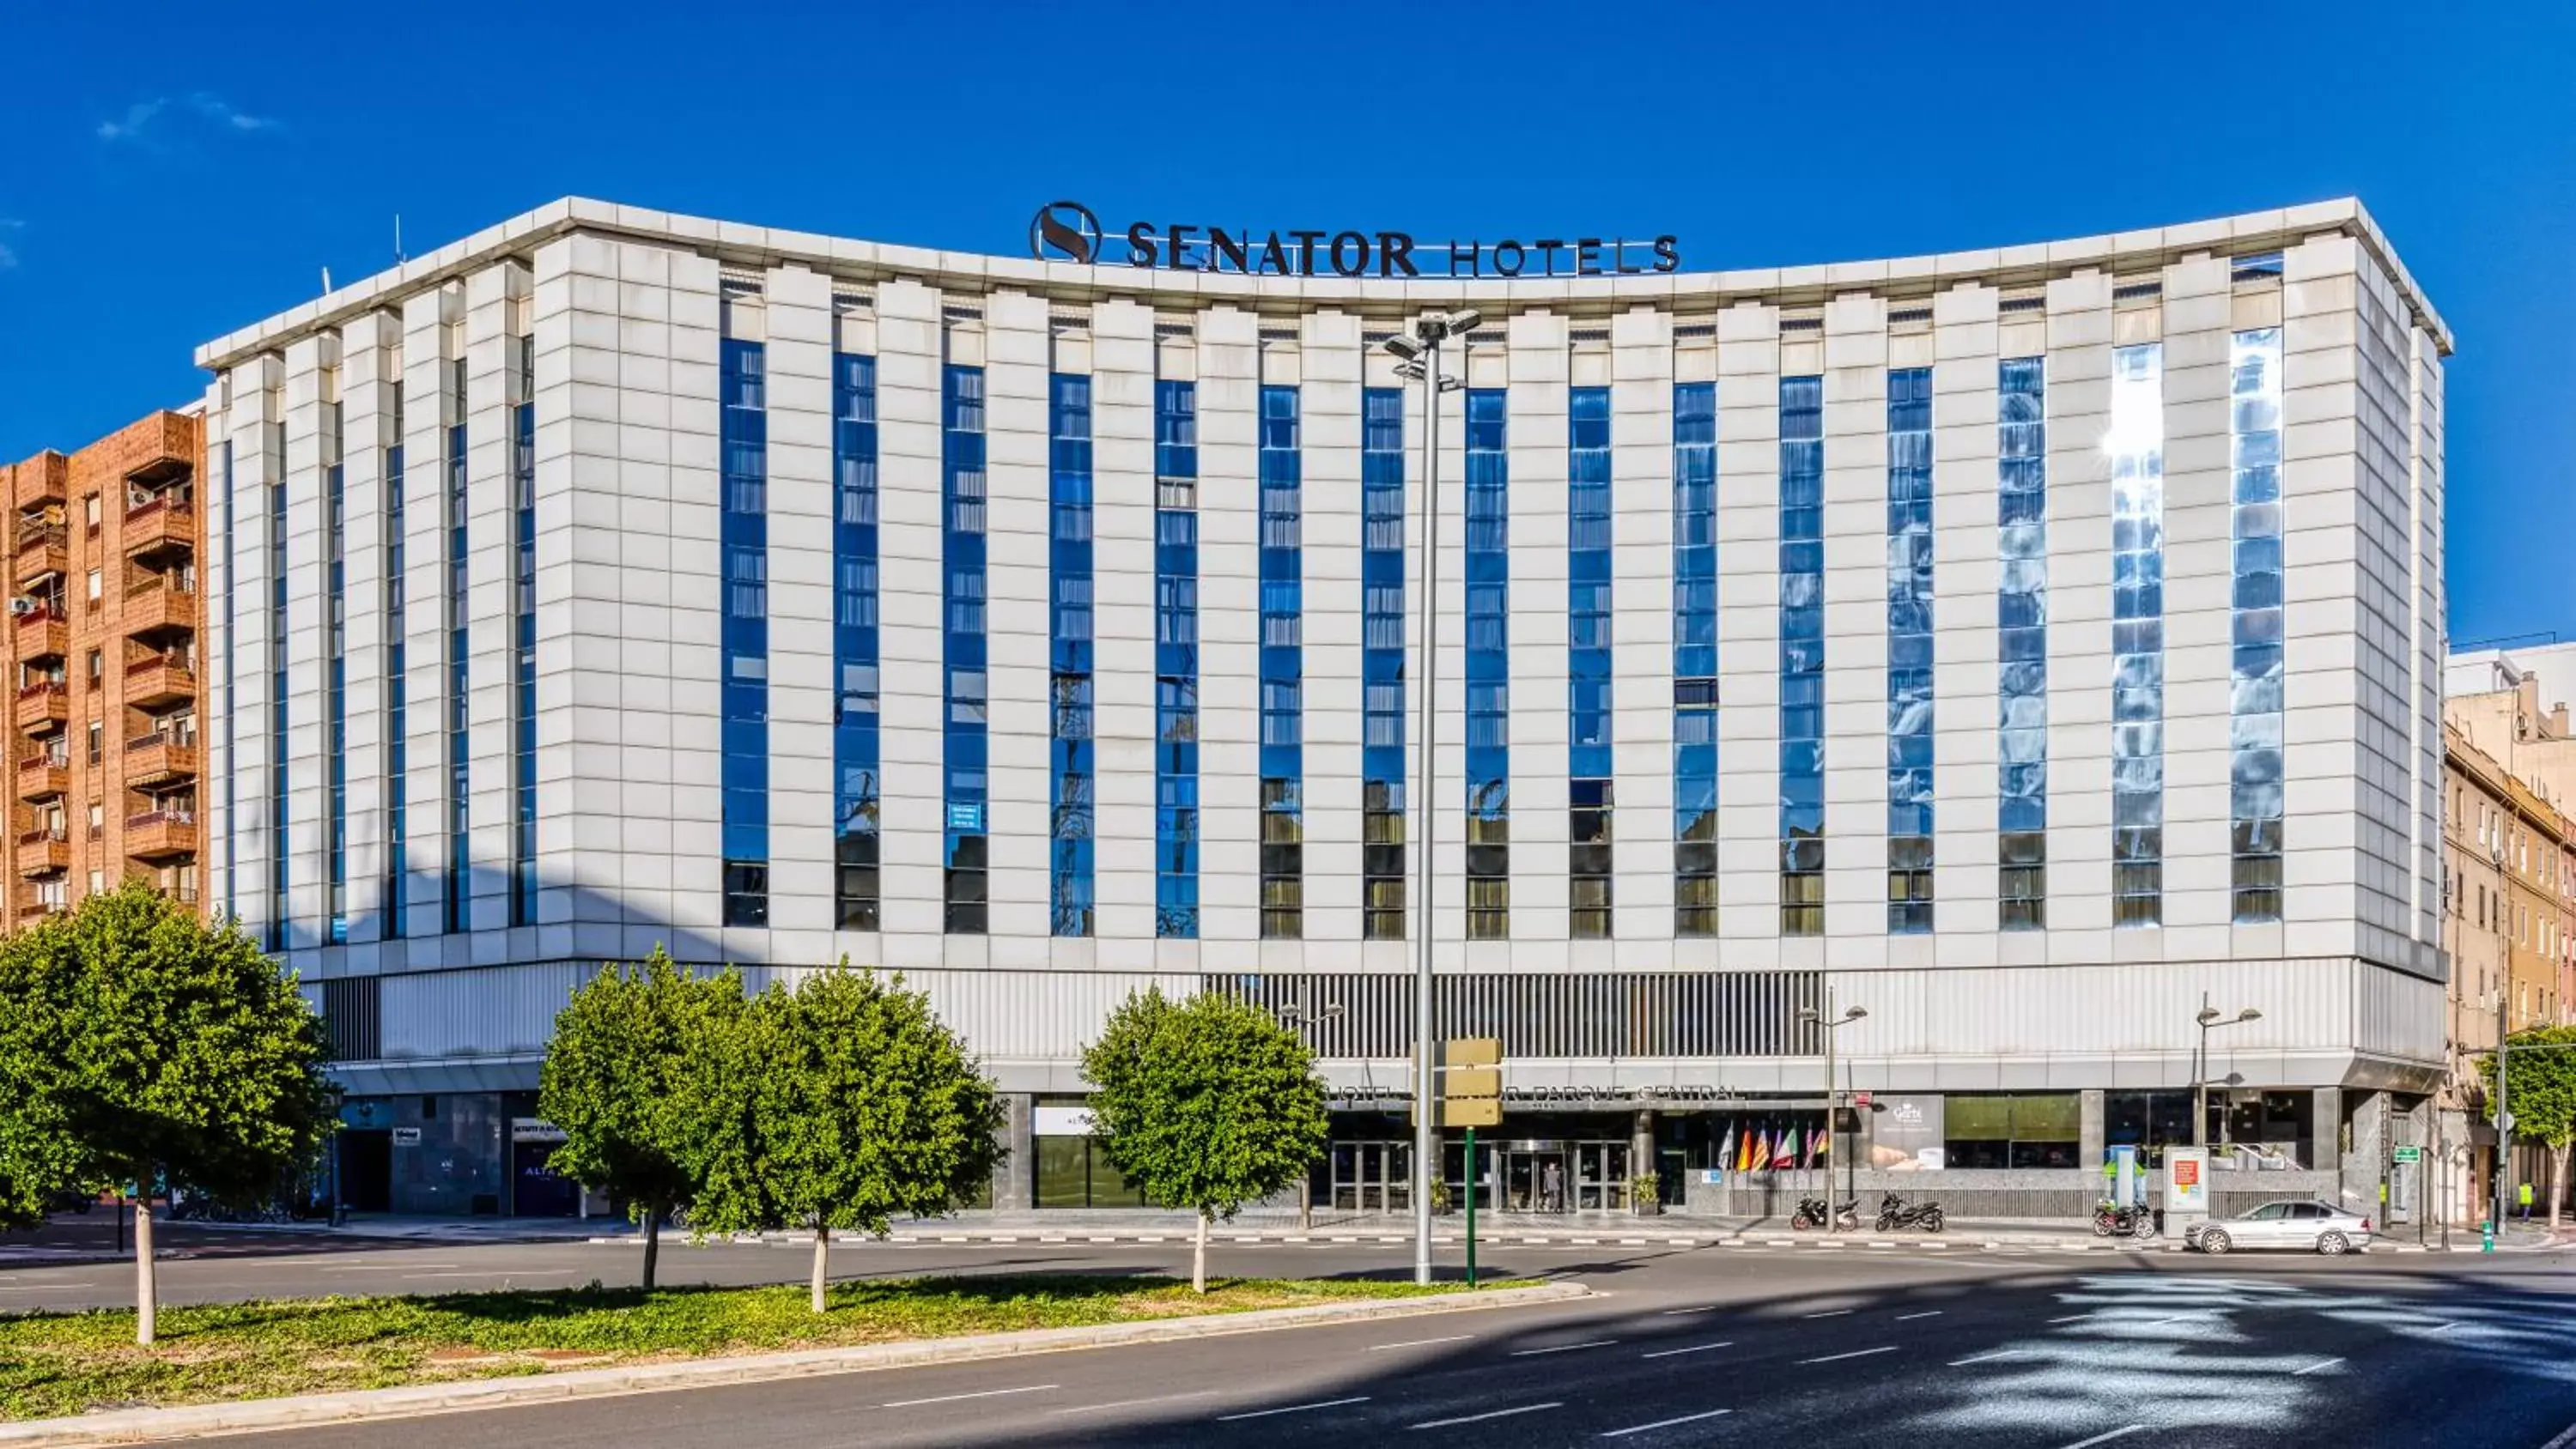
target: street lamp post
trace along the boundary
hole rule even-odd
[[[1837,1135],[1836,1124],[1835,1032],[1841,1027],[1867,1016],[1866,1008],[1855,1006],[1833,1016],[1833,991],[1829,984],[1825,989],[1825,1007],[1822,1013],[1813,1008],[1802,1008],[1798,1014],[1801,1020],[1817,1022],[1822,1030],[1827,1085],[1825,1118],[1829,1157],[1829,1175],[1832,1155],[1846,1158],[1847,1189],[1856,1202],[1856,1171],[1857,1131],[1850,1153],[1832,1145]],[[1837,1221],[1832,1204],[1828,1201],[1824,1231],[1835,1231]]]
[[[1440,349],[1446,339],[1471,332],[1483,319],[1474,309],[1463,309],[1450,313],[1428,312],[1414,321],[1411,336],[1391,335],[1382,345],[1397,361],[1398,375],[1423,383],[1425,420],[1423,443],[1424,508],[1421,555],[1421,615],[1424,623],[1423,676],[1416,691],[1420,748],[1420,835],[1412,916],[1416,923],[1416,1000],[1415,1169],[1412,1193],[1415,1224],[1415,1280],[1419,1285],[1432,1282],[1432,1190],[1442,1169],[1437,1108],[1433,978],[1436,719],[1438,542],[1441,516],[1438,424],[1440,395],[1463,385],[1440,370]]]
[[[2193,1146],[2206,1146],[2207,1037],[2211,1030],[2258,1020],[2262,1014],[2259,1009],[2249,1007],[2228,1018],[2210,1005],[2205,991],[2202,1006],[2195,1017],[2200,1030],[2193,1073],[2195,1108],[2193,1127]]]

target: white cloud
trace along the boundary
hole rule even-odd
[[[253,132],[279,129],[281,125],[276,119],[247,114],[215,94],[197,91],[182,97],[157,97],[130,105],[122,118],[101,122],[96,131],[100,139],[111,142],[142,140],[162,116],[176,109],[222,131]]]

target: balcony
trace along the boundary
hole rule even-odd
[[[184,580],[148,573],[129,579],[119,618],[121,631],[131,637],[148,637],[175,631],[194,631],[202,626],[200,598]]]
[[[22,801],[35,801],[58,797],[66,793],[68,788],[68,759],[40,749],[20,762],[17,771],[16,797]]]
[[[65,912],[67,891],[63,883],[57,883],[55,897],[49,900],[43,887],[21,887],[13,896],[14,922],[22,927]]]
[[[21,523],[15,542],[12,581],[22,587],[47,575],[63,575],[67,569],[67,529],[60,522],[47,522],[32,525]]]
[[[125,700],[127,704],[148,710],[192,701],[197,697],[198,683],[191,660],[186,654],[173,653],[146,653],[128,658],[125,665]]]
[[[64,657],[68,651],[68,625],[65,619],[51,607],[40,605],[32,610],[13,614],[12,625],[15,652],[22,661]]]
[[[123,845],[128,856],[149,861],[194,854],[199,846],[198,827],[191,809],[178,808],[151,811],[126,817]]]
[[[157,731],[132,738],[125,745],[124,768],[127,783],[137,787],[196,777],[199,772],[199,747],[192,741],[181,741],[171,733]],[[22,774],[21,798],[27,798]]]
[[[150,495],[128,507],[122,523],[121,540],[125,555],[138,561],[180,557],[194,551],[199,545],[200,523],[193,497],[184,490],[176,490]]]
[[[59,506],[65,498],[69,459],[57,454],[44,454],[17,468],[11,506],[21,511],[50,503]]]
[[[67,831],[59,826],[34,829],[19,834],[16,858],[18,872],[23,878],[62,872],[68,869],[70,854]]]
[[[24,686],[19,690],[14,717],[16,727],[21,733],[42,734],[64,729],[68,719],[68,697],[64,684],[48,680]]]

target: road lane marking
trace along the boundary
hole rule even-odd
[[[880,1407],[890,1409],[1056,1390],[1059,1385],[1047,1384],[963,1393],[884,1403]]]
[[[1640,1355],[1642,1359],[1650,1360],[1673,1356],[1723,1349],[1733,1346],[1731,1341],[1725,1341],[1650,1352]]]
[[[1148,1405],[1208,1397],[1217,1394],[1217,1390],[1210,1389],[1174,1394],[1071,1407],[1052,1411],[1056,1416],[1102,1412]]]
[[[2333,1367],[2343,1362],[2341,1357],[2326,1359],[2296,1371],[2293,1376],[2304,1376]]]
[[[1599,1437],[1614,1438],[1701,1421],[1731,1413],[1732,1409],[1718,1409],[1604,1432]]]
[[[1368,1395],[1340,1399],[1231,1414],[1218,1417],[1217,1422],[1228,1422],[1320,1410],[1368,1402]]]
[[[1849,1308],[1844,1309],[1822,1311],[1801,1315],[1805,1319],[1817,1319],[1848,1315],[1855,1311]]]
[[[1901,1322],[1942,1315],[1943,1310],[1930,1310],[1898,1315],[1895,1321]]]
[[[2090,1312],[2049,1319],[2046,1323],[2053,1325],[2069,1323],[2093,1316]]]
[[[2065,1446],[2065,1449],[2084,1449],[2118,1439],[2146,1428],[2144,1424],[2132,1424]]]
[[[1475,1336],[1471,1334],[1463,1334],[1367,1346],[1366,1352],[1386,1351],[1467,1340]]]
[[[321,1267],[316,1270],[323,1273],[346,1272],[399,1272],[417,1269],[454,1268],[461,1266],[453,1263],[437,1263],[433,1262],[378,1265],[336,1265]]]
[[[1702,1314],[1718,1311],[1716,1305],[1707,1306],[1679,1308],[1662,1311],[1661,1316],[1680,1316]]]
[[[2006,1349],[1973,1356],[1962,1360],[1952,1361],[1948,1366],[1957,1367],[1983,1363],[2017,1356],[2022,1350]]]
[[[1613,1345],[1619,1341],[1614,1339],[1603,1339],[1570,1344],[1546,1346],[1515,1351],[1510,1356],[1534,1356]]]
[[[1800,1365],[1819,1364],[1896,1351],[1898,1346],[1890,1345],[1868,1349],[1859,1350],[1807,1359],[1798,1361]]]
[[[1562,1401],[1552,1401],[1472,1415],[1429,1421],[1409,1426],[1416,1430],[1423,1430],[1461,1425],[1562,1407]]]

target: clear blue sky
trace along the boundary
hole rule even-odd
[[[2576,363],[2576,8],[2561,4],[1987,5],[1727,4],[1209,5],[480,3],[383,10],[343,6],[0,3],[10,93],[0,135],[0,459],[80,444],[145,410],[199,395],[192,345],[316,295],[322,266],[346,282],[387,264],[395,211],[415,253],[566,193],[876,240],[1015,254],[1039,201],[1076,196],[1110,217],[1406,229],[1427,237],[1678,233],[1690,269],[1903,255],[2087,234],[2353,194],[2369,205],[2458,336],[2448,395],[2452,625],[2457,641],[2548,629],[2576,638]]]

